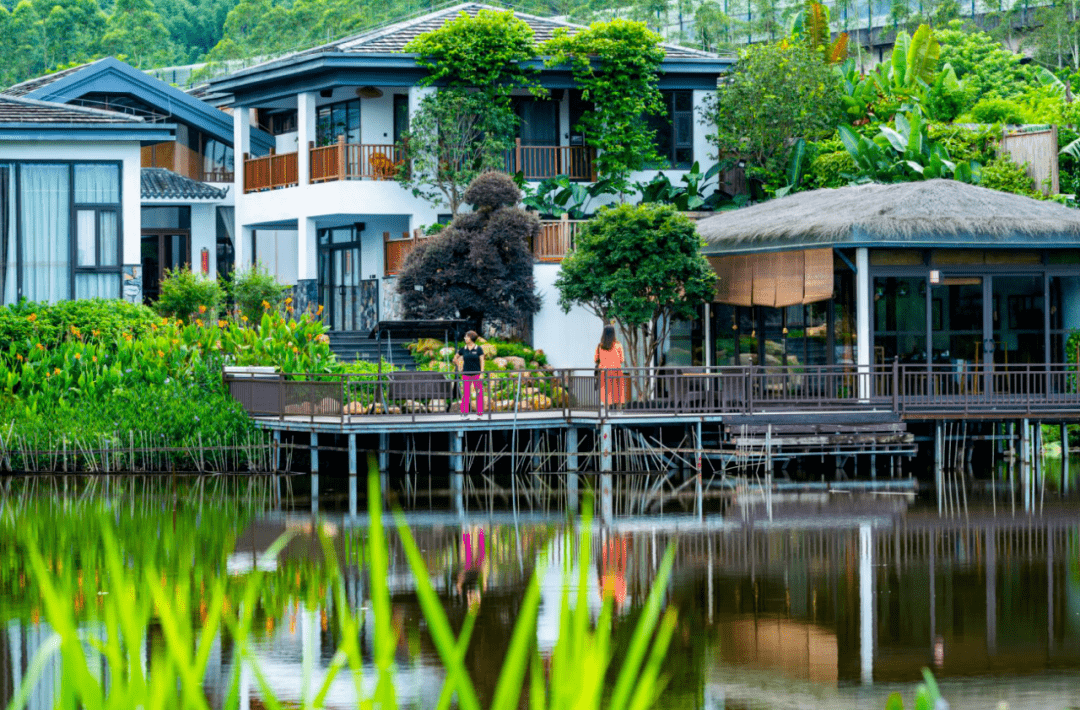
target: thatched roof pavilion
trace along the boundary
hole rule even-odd
[[[1058,248],[1080,246],[1080,211],[1055,203],[997,191],[950,180],[936,180],[896,184],[871,184],[809,191],[738,210],[721,213],[698,222],[698,231],[707,243],[703,250],[706,255],[762,252],[825,247],[990,248]]]

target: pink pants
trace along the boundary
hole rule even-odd
[[[476,390],[476,410],[479,415],[483,415],[483,393],[482,376],[479,374],[463,375],[463,394],[460,406],[460,410],[462,414],[468,413],[472,395],[471,391],[474,385]]]

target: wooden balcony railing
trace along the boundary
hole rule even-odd
[[[298,174],[297,153],[293,152],[279,155],[272,153],[266,156],[251,158],[245,153],[243,157],[244,173],[244,192],[248,193],[294,186],[298,184]]]
[[[141,147],[141,166],[145,168],[163,168],[195,180],[210,182],[230,182],[234,179],[233,172],[222,167],[207,168],[207,162],[204,155],[175,141],[169,141]]]
[[[533,244],[533,255],[539,262],[560,262],[573,248],[577,233],[585,223],[585,220],[570,220],[566,214],[560,220],[542,220],[540,231]]]
[[[596,181],[595,163],[596,149],[586,146],[553,146],[523,145],[520,139],[516,139],[515,148],[506,155],[507,172],[512,173],[521,172],[526,180],[535,180],[567,175],[571,180],[584,181]]]
[[[404,162],[402,147],[389,144],[346,144],[344,136],[340,136],[338,142],[330,145],[317,147],[310,145],[311,167],[310,183],[314,183],[350,179],[394,180]]]
[[[430,235],[425,235],[421,229],[415,229],[412,233],[404,232],[401,237],[396,239],[392,237],[390,232],[384,232],[384,275],[389,276],[399,274],[408,256],[423,240],[428,239]]]

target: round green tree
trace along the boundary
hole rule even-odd
[[[575,249],[564,261],[555,285],[559,292],[559,304],[567,313],[574,304],[582,306],[606,322],[611,318],[617,322],[626,341],[628,357],[632,366],[653,366],[657,346],[665,340],[673,321],[695,319],[698,306],[711,300],[715,292],[716,275],[701,252],[702,241],[693,222],[670,206],[651,203],[636,205],[625,204],[604,209],[593,219],[588,221],[576,239]]]

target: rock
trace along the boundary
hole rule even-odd
[[[518,370],[523,370],[527,367],[524,358],[517,356],[509,356],[505,358],[507,365],[507,369]]]
[[[451,358],[455,355],[456,351],[451,347],[442,347],[438,352],[440,358]]]
[[[424,413],[428,412],[428,407],[424,403],[413,400],[406,400],[401,407],[402,410],[407,413]]]
[[[535,370],[536,370],[540,368],[539,362],[535,360],[532,360],[529,364],[529,368]]]
[[[433,351],[441,347],[443,344],[436,339],[430,338],[423,338],[408,346],[411,350],[423,352],[428,351]]]
[[[495,367],[499,370],[504,370],[508,369],[508,362],[506,358],[498,357],[493,360]]]
[[[396,405],[392,405],[387,408],[387,413],[391,415],[399,415],[403,413],[401,406]]]
[[[353,415],[357,415],[366,413],[370,405],[357,401],[354,401],[345,406],[344,413],[346,414]]]
[[[530,407],[529,408],[535,411],[551,409],[552,407],[552,402],[551,398],[545,395],[537,395],[529,400]]]
[[[428,412],[445,412],[447,409],[447,401],[443,399],[431,399],[428,404]]]

